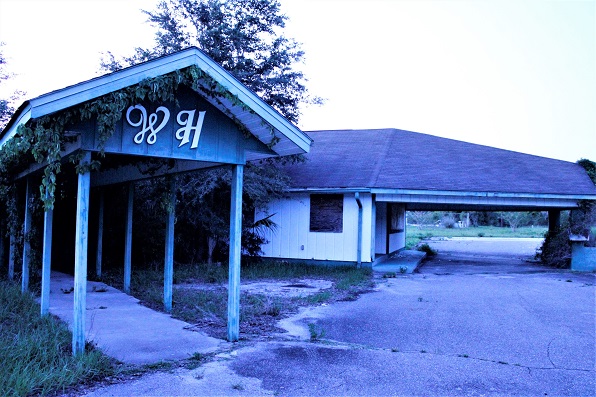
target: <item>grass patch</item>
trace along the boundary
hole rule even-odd
[[[328,302],[343,300],[355,300],[360,293],[370,290],[373,285],[371,269],[359,269],[348,267],[331,267],[282,262],[265,261],[241,267],[241,281],[291,281],[304,278],[315,278],[333,281],[333,287],[313,294],[296,297],[272,296],[256,293],[242,292],[240,302],[240,327],[242,335],[265,335],[277,330],[275,325],[278,320],[295,312],[302,306],[316,305]],[[227,287],[228,265],[209,265],[205,264],[189,265],[176,265],[174,270],[174,282],[180,286],[173,289],[173,304],[172,313],[174,317],[195,325],[213,337],[226,338],[227,312]],[[163,270],[135,270],[131,278],[131,294],[140,300],[143,304],[156,310],[163,311]],[[103,280],[117,288],[122,288],[122,271],[105,273]]]
[[[76,357],[72,356],[72,335],[64,323],[50,316],[40,317],[40,308],[30,294],[22,294],[16,285],[6,282],[0,282],[0,389],[3,395],[26,396],[35,394],[46,395],[115,374],[115,367],[111,359],[89,345],[84,353]]]
[[[414,248],[418,243],[425,239],[433,237],[497,237],[520,238],[543,238],[547,231],[547,227],[519,227],[514,231],[508,227],[483,226],[464,228],[422,227],[411,226],[407,228],[406,239],[406,247],[410,249]]]

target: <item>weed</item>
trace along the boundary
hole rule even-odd
[[[431,247],[430,247],[428,243],[424,243],[420,245],[417,248],[418,251],[424,252],[429,256],[433,256],[437,255],[437,251]]]
[[[383,278],[396,278],[397,276],[395,272],[388,272],[383,274]]]
[[[427,351],[423,349],[419,351],[421,352],[419,353],[427,353]]]
[[[484,237],[485,235],[485,233],[481,232],[480,232],[476,235],[479,237]]]
[[[507,365],[508,365],[508,363],[503,361],[498,361],[498,364]]]
[[[399,349],[397,348],[393,348],[392,347],[391,352],[399,352]]]
[[[240,383],[237,383],[232,385],[232,389],[240,391],[243,391],[244,390],[244,386]]]
[[[418,297],[418,302],[423,302],[423,298],[422,297]]]
[[[37,395],[47,395],[75,385],[114,374],[116,370],[112,360],[94,348],[91,344],[87,344],[83,354],[73,356],[71,349],[72,335],[65,324],[50,316],[39,317],[39,306],[30,294],[21,294],[19,286],[6,282],[0,282],[0,350],[2,354],[0,369],[0,390],[7,394],[16,396]]]
[[[403,266],[400,266],[399,270],[401,274],[403,274],[407,273],[408,268]]]
[[[314,323],[309,323],[308,326],[309,331],[310,335],[310,340],[313,341],[317,341],[325,337],[325,331],[318,326]]]
[[[459,354],[458,357],[467,358],[469,358],[469,355],[467,354]]]

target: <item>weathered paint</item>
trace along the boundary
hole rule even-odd
[[[164,272],[164,307],[167,312],[171,312],[172,308],[172,297],[173,275],[174,251],[174,234],[175,214],[176,192],[176,186],[175,179],[171,177],[170,184],[170,189],[169,202],[170,206],[167,213],[165,237],[165,249]]]
[[[23,245],[22,268],[22,287],[21,285],[22,292],[28,291],[29,282],[29,278],[30,246],[29,237],[30,239],[31,222],[31,218],[30,203],[32,195],[31,188],[31,182],[29,176],[26,180],[25,207],[24,222],[24,241]]]
[[[99,279],[102,275],[102,265],[103,243],[104,215],[104,192],[102,188],[99,193],[98,225],[97,245],[96,254],[96,275]]]
[[[230,241],[229,248],[229,277],[228,300],[228,341],[236,341],[239,339],[240,294],[240,278],[241,244],[242,220],[242,202],[243,180],[243,165],[235,165],[233,168],[233,173],[231,185]]]
[[[132,243],[132,232],[133,212],[134,190],[134,184],[130,183],[128,186],[128,192],[127,209],[125,231],[125,239],[124,262],[124,280],[123,289],[126,294],[130,293],[131,271]]]
[[[48,314],[49,310],[50,290],[51,261],[52,243],[53,212],[53,209],[46,209],[44,212],[43,246],[42,253],[42,274],[41,297],[41,316]]]
[[[574,271],[587,272],[591,272],[596,271],[596,247],[585,247],[585,242],[572,242],[571,270]]]
[[[4,219],[0,219],[0,267],[3,267],[5,264],[6,250],[7,252],[5,239],[6,233],[6,223]]]
[[[245,163],[245,151],[273,154],[267,146],[253,137],[245,137],[234,122],[225,114],[189,88],[180,87],[176,103],[159,103],[141,102],[124,110],[122,117],[117,123],[113,134],[105,143],[104,152],[109,153],[126,154],[173,159],[181,159],[234,164]],[[99,134],[82,134],[82,148],[88,150],[98,150],[101,139]],[[80,129],[87,130],[94,127],[92,123],[87,123]]]
[[[0,148],[17,133],[18,126],[26,123],[30,118],[38,118],[76,105],[138,83],[145,79],[160,76],[190,66],[197,66],[239,100],[244,106],[235,105],[223,95],[213,100],[212,104],[226,110],[247,127],[254,136],[266,145],[270,143],[273,134],[279,141],[274,148],[276,154],[283,155],[296,154],[308,152],[312,140],[275,110],[199,49],[193,47],[128,68],[37,97],[28,101],[19,108],[4,130],[0,132]]]
[[[12,281],[14,278],[15,253],[15,251],[16,241],[14,235],[11,234],[9,240],[9,249],[8,256],[9,254],[8,263],[8,279]]]
[[[256,214],[257,219],[268,214],[274,214],[271,219],[278,227],[274,230],[265,230],[265,237],[268,242],[261,247],[265,257],[278,258],[289,258],[328,261],[326,260],[357,263],[358,221],[358,205],[354,198],[354,194],[344,194],[343,209],[343,228],[342,233],[310,232],[309,222],[310,218],[310,195],[303,193],[293,193],[287,198],[277,200],[269,204],[266,213],[260,212]],[[374,258],[367,254],[372,252],[371,246],[372,238],[372,196],[368,193],[360,193],[360,199],[362,203],[362,243],[361,250],[363,263],[371,262]]]
[[[363,229],[362,231],[363,223],[363,206],[360,197],[359,192],[355,192],[355,199],[357,203],[358,207],[358,224],[357,229],[358,227],[357,236],[357,267],[361,267],[362,263],[362,241]]]
[[[78,175],[76,218],[75,247],[74,295],[73,316],[73,331],[72,346],[74,355],[83,353],[85,348],[85,328],[86,306],[87,263],[88,233],[89,200],[90,190],[90,172]],[[80,163],[87,163],[90,161],[90,154],[87,152]]]

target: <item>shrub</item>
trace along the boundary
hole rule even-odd
[[[417,249],[419,251],[425,252],[426,254],[430,256],[434,256],[437,255],[438,252],[427,244],[428,243],[425,243],[418,246]]]

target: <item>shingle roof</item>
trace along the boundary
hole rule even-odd
[[[536,156],[419,133],[395,129],[376,129],[372,130],[350,130],[312,131],[307,133],[314,141],[306,163],[298,164],[287,167],[294,188],[373,188],[481,192],[581,195],[596,195],[596,188],[582,167],[574,163]]]

